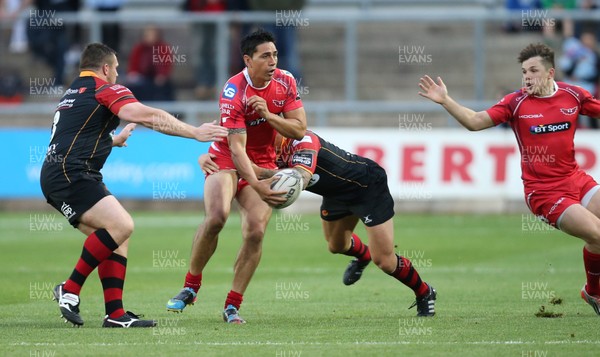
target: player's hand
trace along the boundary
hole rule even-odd
[[[211,123],[205,123],[200,126],[195,128],[194,138],[199,141],[203,142],[218,141],[222,141],[225,136],[226,138],[228,131],[226,128],[216,124],[216,120]]]
[[[247,102],[248,106],[252,107],[261,117],[267,119],[270,114],[267,104],[266,100],[259,96],[255,95],[251,97],[250,97]]]
[[[270,177],[270,178],[258,181],[258,184],[253,187],[257,193],[258,193],[262,200],[272,206],[278,205],[286,202],[286,200],[283,196],[288,192],[284,191],[275,191],[271,190],[272,183],[278,180],[278,177]]]
[[[446,99],[448,94],[447,89],[441,78],[442,77],[437,77],[437,84],[433,79],[427,75],[423,76],[425,77],[420,78],[419,87],[424,92],[419,92],[418,94],[423,97],[427,98],[438,104],[443,104]]]
[[[216,155],[211,153],[207,153],[199,156],[198,161],[199,164],[202,171],[205,175],[210,175],[219,171],[219,166],[211,159],[216,158]]]
[[[126,141],[131,135],[137,124],[133,123],[129,123],[124,127],[118,135],[113,136],[113,146],[120,147],[126,147],[127,145]]]

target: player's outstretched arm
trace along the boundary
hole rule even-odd
[[[137,124],[133,123],[129,123],[121,130],[119,134],[113,136],[113,146],[120,147],[126,147],[127,145],[126,141],[131,135]]]
[[[462,106],[451,98],[448,94],[447,88],[440,77],[437,77],[437,84],[432,78],[425,74],[420,80],[419,86],[421,90],[418,94],[438,104],[442,105],[447,112],[451,115],[463,126],[469,130],[476,131],[488,128],[494,126],[494,123],[488,113],[485,111],[476,112],[469,108]]]
[[[126,104],[120,109],[118,115],[121,119],[134,123],[140,124],[153,130],[169,135],[177,136],[194,139],[204,142],[213,141],[221,141],[227,134],[227,129],[214,123],[205,123],[198,127],[192,126],[179,120],[165,111],[161,109],[150,107],[138,102]]]
[[[248,98],[248,105],[258,112],[275,130],[285,137],[300,140],[305,136],[307,126],[306,121],[306,115],[303,107],[292,110],[284,113],[284,117],[269,112],[265,99],[256,95]]]

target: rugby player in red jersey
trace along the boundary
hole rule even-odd
[[[129,89],[116,83],[118,62],[115,51],[103,44],[96,43],[86,46],[81,55],[79,77],[75,79],[65,92],[54,114],[50,142],[40,175],[40,184],[47,202],[64,215],[73,226],[88,236],[84,243],[82,253],[69,279],[55,287],[53,293],[63,317],[76,326],[81,326],[84,322],[79,313],[80,291],[90,273],[97,267],[104,293],[106,315],[102,327],[153,327],[156,323],[152,320],[142,320],[136,315],[123,309],[122,299],[127,260],[128,240],[133,230],[133,221],[130,215],[107,189],[102,180],[101,170],[113,146],[123,146],[136,124],[128,124],[119,135],[112,136],[121,119],[140,124],[166,134],[195,139],[199,141],[221,140],[226,134],[226,130],[216,124],[205,124],[199,127],[194,127],[180,121],[165,111],[147,106],[138,102]]]
[[[270,186],[274,179],[258,180],[252,167],[252,162],[264,168],[275,168],[275,157],[274,140],[277,133],[293,138],[303,138],[306,128],[306,115],[296,87],[296,81],[290,73],[277,68],[277,51],[274,38],[270,33],[258,29],[241,40],[241,49],[246,68],[228,80],[223,89],[220,97],[221,125],[230,131],[226,140],[212,144],[209,152],[215,155],[215,160],[222,169],[216,174],[207,176],[204,189],[205,218],[194,239],[190,261],[190,268],[186,275],[183,290],[167,302],[168,311],[181,312],[188,305],[195,302],[201,283],[203,270],[216,248],[219,233],[227,221],[231,208],[231,202],[235,198],[239,204],[242,221],[242,243],[235,262],[232,287],[225,300],[223,317],[226,322],[240,324],[245,322],[238,314],[244,293],[259,263],[262,251],[262,241],[272,210],[269,204],[273,205],[286,201],[279,195],[283,192],[271,191]]]
[[[374,161],[348,152],[325,140],[311,131],[307,131],[305,136],[300,140],[284,138],[280,135],[276,136],[277,168],[292,168],[302,175],[305,189],[323,197],[320,209],[324,234],[331,252],[355,257],[348,266],[344,274],[343,281],[345,285],[352,285],[361,278],[363,271],[371,260],[384,272],[392,276],[413,290],[417,299],[411,307],[417,306],[417,316],[426,317],[435,315],[436,290],[422,280],[419,274],[408,258],[394,254],[394,229],[393,224],[394,202],[389,190],[386,171]],[[210,159],[216,156],[209,154],[203,154],[198,161],[204,173],[211,175],[217,173],[221,168]],[[359,219],[364,223],[368,238],[369,246],[363,243],[357,235],[353,233]],[[253,165],[259,178],[270,178],[276,173],[276,169],[268,169]]]
[[[531,44],[520,52],[518,59],[521,64],[523,85],[521,90],[507,95],[494,106],[485,111],[476,112],[457,103],[449,95],[446,87],[440,77],[435,81],[427,75],[421,78],[419,85],[421,90],[420,95],[442,105],[460,124],[472,131],[482,130],[507,122],[514,132],[520,149],[522,177],[526,202],[531,212],[548,224],[584,241],[583,258],[587,281],[581,291],[582,298],[600,315],[600,195],[596,193],[600,187],[594,179],[579,168],[574,155],[574,137],[577,119],[580,114],[600,119],[600,103],[588,92],[580,87],[555,81],[554,50],[543,44]]]

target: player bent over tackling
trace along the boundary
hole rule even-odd
[[[363,271],[371,260],[382,270],[395,278],[413,290],[417,299],[410,308],[417,306],[417,316],[435,316],[436,289],[421,280],[420,275],[408,259],[394,253],[394,233],[393,228],[394,202],[389,190],[386,171],[374,161],[345,151],[326,141],[313,132],[307,131],[303,139],[299,140],[284,138],[279,134],[276,138],[277,164],[278,168],[294,168],[302,175],[305,189],[323,197],[320,211],[324,235],[330,251],[355,257],[346,270],[343,279],[344,284],[350,285],[359,280]],[[201,167],[206,174],[212,174],[220,170],[207,153],[200,157]],[[368,236],[369,246],[365,245],[354,232],[359,219],[363,222]],[[273,176],[277,171],[254,166],[257,177],[265,179]]]

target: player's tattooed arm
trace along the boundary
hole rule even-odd
[[[265,179],[267,179],[273,176],[277,171],[277,170],[268,169],[259,167],[253,163],[253,167],[258,179],[260,180]]]
[[[267,179],[273,176],[277,171],[277,169],[269,169],[261,167],[260,167],[253,162],[252,163],[252,167],[256,175],[259,180]]]
[[[246,128],[232,128],[228,129],[228,135],[239,134],[246,134]]]
[[[304,168],[300,166],[293,168],[302,176],[303,180],[303,191],[307,187],[313,175],[311,172]]]

